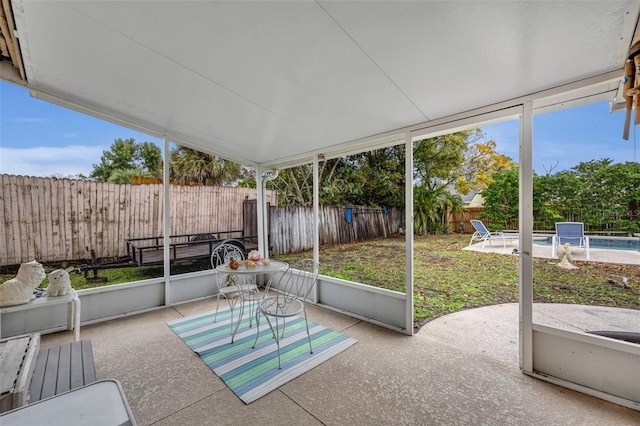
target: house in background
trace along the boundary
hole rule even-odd
[[[448,187],[450,194],[460,196],[463,204],[463,211],[458,213],[451,214],[448,220],[448,224],[449,232],[468,234],[475,232],[475,230],[469,220],[476,219],[482,219],[480,216],[484,209],[484,200],[479,190],[471,190],[466,194],[459,194],[452,183]]]
[[[483,207],[484,200],[480,192],[475,190],[471,190],[468,194],[462,196],[463,203],[466,208],[479,208]]]

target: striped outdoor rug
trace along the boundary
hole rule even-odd
[[[255,349],[252,348],[256,333],[255,318],[250,329],[248,315],[243,319],[233,344],[230,343],[230,313],[228,309],[218,311],[217,323],[213,323],[214,311],[169,322],[170,327],[227,385],[241,400],[248,404],[252,402],[348,348],[358,341],[340,333],[309,321],[309,326],[314,354],[310,355],[304,318],[296,317],[287,319],[285,337],[281,342],[281,357],[282,369],[278,369],[277,346],[266,321],[262,318],[260,328],[260,335]],[[237,315],[237,308],[233,313]]]

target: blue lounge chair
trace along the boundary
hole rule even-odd
[[[555,225],[556,234],[552,238],[552,257],[556,258],[557,246],[567,244],[567,243],[572,247],[577,247],[585,250],[586,258],[588,260],[590,259],[589,242],[589,238],[584,235],[584,224],[580,222],[556,222]]]
[[[498,240],[502,241],[504,247],[506,247],[506,238],[518,238],[513,236],[506,237],[504,233],[500,232],[490,232],[485,226],[482,221],[478,220],[470,220],[471,224],[472,224],[476,231],[472,236],[469,245],[473,244],[475,240],[476,241],[482,241],[482,247],[484,248],[487,241],[489,241],[491,246],[493,240]]]

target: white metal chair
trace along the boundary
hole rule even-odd
[[[248,291],[253,291],[255,287],[255,280],[251,281],[246,279],[248,277],[240,277],[227,274],[216,271],[216,267],[220,265],[227,264],[233,259],[238,260],[245,260],[245,254],[240,245],[229,240],[225,240],[212,250],[211,261],[211,265],[215,272],[215,282],[217,291],[216,300],[216,311],[214,317],[214,322],[217,322],[217,315],[219,307],[220,296],[223,296],[229,303],[231,317],[230,320],[231,330],[233,334],[233,319],[234,309],[238,302],[242,301],[243,292]],[[238,283],[238,279],[243,281]]]
[[[567,244],[567,243],[572,247],[576,247],[585,249],[586,259],[590,261],[589,240],[588,236],[584,236],[584,224],[580,222],[556,222],[555,225],[556,234],[552,238],[552,257],[556,258],[557,246]]]
[[[279,370],[281,369],[280,344],[284,336],[286,325],[286,319],[304,313],[305,322],[310,351],[313,354],[305,305],[309,295],[314,288],[317,280],[319,265],[311,259],[304,259],[296,262],[281,277],[276,287],[276,296],[266,297],[258,303],[256,315],[256,338],[252,347],[255,348],[259,335],[260,316],[264,316],[269,325],[277,345]],[[266,290],[268,292],[270,284]],[[282,323],[280,328],[280,318]]]

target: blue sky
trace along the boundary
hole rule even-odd
[[[103,151],[109,149],[114,140],[132,138],[139,142],[150,141],[162,148],[162,141],[158,138],[136,131],[31,97],[27,89],[4,82],[0,82],[0,173],[47,177],[45,176],[67,177],[79,174],[89,175],[93,169],[92,165],[99,163]]]
[[[160,139],[30,97],[26,89],[4,82],[0,82],[0,173],[39,176],[71,177],[80,174],[89,175],[93,164],[98,164],[103,150],[108,150],[116,138],[132,138],[139,142],[149,141],[163,147]],[[640,161],[640,133],[634,149],[635,130],[632,126],[629,142],[622,139],[624,113],[609,114],[607,101],[596,104],[534,116],[534,170],[540,175],[553,168],[553,172],[569,169],[580,162],[608,157],[616,162]],[[518,160],[518,126],[516,121],[487,126],[482,128],[487,137],[496,141],[499,152]]]
[[[550,169],[552,173],[569,169],[582,162],[604,158],[610,158],[616,163],[640,161],[640,127],[631,126],[629,141],[622,139],[625,112],[610,113],[608,101],[598,103],[536,115],[533,120],[533,167],[537,174],[544,174]],[[495,139],[500,153],[507,155],[517,162],[519,157],[518,136],[518,122],[513,121],[483,127],[482,129],[488,139]]]

